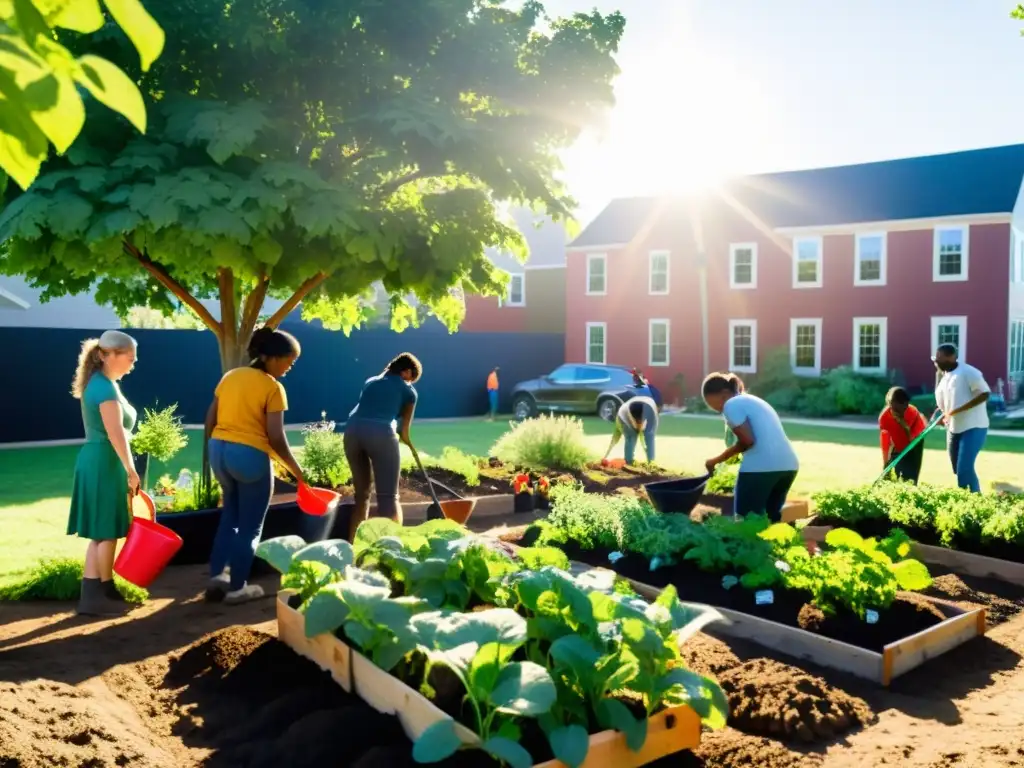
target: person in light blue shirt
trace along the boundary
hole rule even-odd
[[[722,413],[728,426],[736,436],[736,442],[719,455],[706,461],[705,466],[710,474],[716,466],[739,454],[743,457],[734,491],[734,514],[741,515],[765,513],[775,522],[781,521],[781,512],[799,469],[799,462],[778,415],[770,404],[755,396],[745,393],[742,380],[733,373],[712,373],[704,381],[702,387],[703,399],[712,410]]]
[[[418,397],[414,384],[422,375],[422,364],[413,354],[403,353],[393,359],[382,373],[365,381],[357,406],[350,412],[344,432],[344,450],[351,470],[355,501],[350,528],[350,540],[354,540],[356,527],[368,517],[371,483],[375,486],[377,501],[377,516],[388,517],[401,524],[403,519],[399,496],[401,465],[399,441],[411,446],[410,429]]]

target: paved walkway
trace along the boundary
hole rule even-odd
[[[784,417],[782,420],[784,424],[844,429],[878,430],[877,424],[872,421],[865,421],[834,419],[820,419],[796,417]],[[693,414],[681,412],[664,413],[663,415],[679,418],[698,419],[715,419],[719,420],[723,417],[716,414]],[[997,430],[989,430],[989,435],[994,436],[1024,439],[1024,430]]]

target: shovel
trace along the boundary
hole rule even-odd
[[[427,520],[441,519],[445,518],[434,488],[434,484],[423,465],[417,450],[410,443],[409,447],[418,468],[425,478],[432,500],[432,504],[427,508],[426,517]]]
[[[909,444],[898,456],[889,463],[878,477],[873,481],[872,486],[878,484],[913,448],[925,438],[927,434],[941,422],[942,414],[936,411],[932,419],[923,431],[913,440]]]

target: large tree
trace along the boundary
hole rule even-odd
[[[502,0],[152,0],[146,5],[168,34],[165,54],[147,74],[140,71],[122,38],[107,36],[101,53],[133,70],[150,102],[150,126],[145,138],[109,113],[91,121],[66,156],[52,159],[28,193],[12,195],[0,219],[0,237],[6,244],[0,271],[25,275],[49,297],[89,290],[123,314],[136,305],[164,309],[186,305],[218,336],[225,370],[238,365],[267,295],[285,300],[268,321],[273,325],[302,303],[304,316],[347,331],[365,318],[367,290],[379,280],[391,296],[393,326],[399,329],[419,319],[404,297],[411,295],[453,329],[464,315],[463,292],[493,295],[503,290],[506,278],[484,256],[490,246],[524,255],[524,240],[495,202],[525,205],[565,220],[575,204],[557,179],[558,153],[613,105],[614,54],[625,26],[621,14],[580,13],[564,19],[546,19],[541,3],[529,0],[513,10]],[[219,296],[219,319],[199,301]]]

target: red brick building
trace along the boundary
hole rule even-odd
[[[636,198],[614,200],[568,247],[566,265],[566,360],[640,366],[663,388],[681,373],[689,395],[706,371],[725,369],[754,374],[768,349],[787,347],[794,370],[810,376],[844,364],[872,374],[898,370],[910,386],[926,386],[935,380],[930,356],[937,343],[957,343],[963,359],[980,368],[993,386],[998,378],[1024,385],[1024,204],[1019,202],[1024,169],[1024,144],[935,156],[741,178],[699,199]]]

